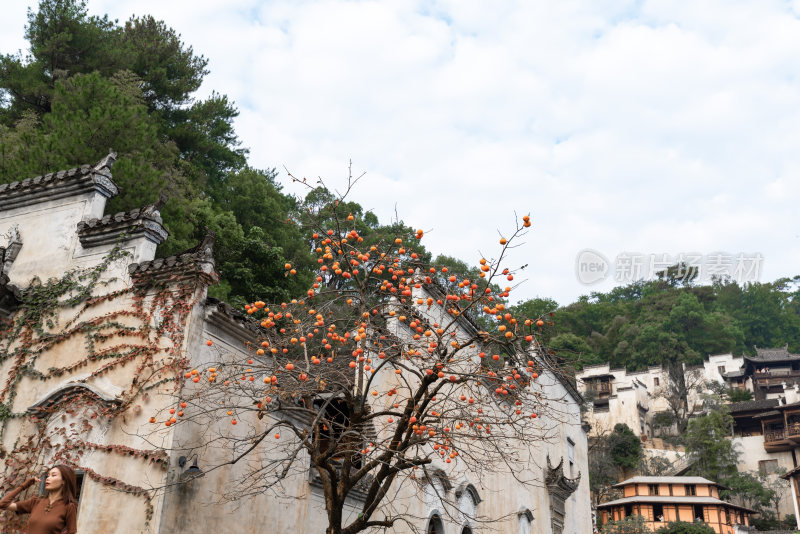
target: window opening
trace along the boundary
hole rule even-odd
[[[654,520],[658,522],[663,522],[664,518],[663,505],[659,504],[654,504],[653,507],[653,512]]]
[[[444,527],[443,523],[441,519],[438,515],[433,515],[429,520],[427,529],[425,534],[444,534]]]

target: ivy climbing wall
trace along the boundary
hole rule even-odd
[[[216,280],[209,245],[175,258],[153,260],[156,247],[166,236],[155,205],[121,214],[104,215],[105,200],[118,192],[109,172],[114,154],[98,163],[0,187],[0,454],[3,467],[0,488],[2,494],[53,464],[64,463],[76,469],[82,477],[78,529],[82,534],[157,532],[165,485],[173,462],[168,453],[174,438],[172,428],[153,428],[149,414],[162,411],[183,385],[183,376],[188,365],[186,333],[200,316],[198,303],[204,301],[207,285]],[[23,532],[24,522],[5,512],[3,532]]]
[[[45,466],[63,462],[85,473],[80,516],[94,519],[82,532],[111,532],[121,520],[129,529],[131,517],[121,518],[117,510],[104,508],[104,491],[123,493],[126,510],[138,510],[142,532],[151,527],[158,493],[151,490],[162,485],[169,462],[162,449],[170,446],[171,432],[140,432],[148,423],[147,413],[163,408],[152,404],[162,398],[159,393],[175,393],[187,363],[182,350],[188,317],[201,292],[194,283],[162,284],[141,281],[113,291],[119,280],[107,275],[111,264],[125,261],[126,253],[117,247],[97,267],[67,272],[59,279],[33,282],[25,291],[15,318],[4,323],[0,335],[0,402],[2,406],[0,453],[6,465],[4,490],[37,473]]]

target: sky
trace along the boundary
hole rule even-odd
[[[463,0],[424,2],[404,1],[88,0],[89,12],[125,21],[132,15],[153,14],[180,33],[184,42],[209,60],[209,73],[197,97],[216,91],[230,96],[241,112],[234,125],[254,167],[278,169],[286,191],[301,194],[283,170],[342,191],[349,172],[362,177],[350,197],[386,221],[398,216],[411,227],[424,229],[427,249],[476,264],[481,257],[498,257],[500,236],[510,237],[521,215],[530,214],[533,225],[506,257],[505,266],[517,271],[511,301],[547,296],[564,305],[582,296],[645,277],[679,259],[701,268],[701,278],[726,274],[741,282],[800,276],[800,1],[753,0],[688,2],[587,0],[482,2]],[[0,19],[0,53],[25,52],[26,10],[37,2],[5,1]]]

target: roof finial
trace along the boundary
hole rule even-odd
[[[110,169],[113,165],[117,158],[117,153],[110,149],[109,148],[109,153],[94,166],[94,170],[98,171],[104,168],[108,168]]]
[[[156,203],[153,205],[153,209],[160,212],[166,203],[168,199],[167,194],[163,191],[159,192],[159,197]]]

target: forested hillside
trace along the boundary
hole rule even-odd
[[[281,301],[305,293],[312,283],[315,262],[311,254],[317,245],[306,214],[339,201],[323,187],[311,188],[303,199],[284,194],[273,169],[256,169],[247,165],[248,150],[242,146],[232,124],[239,111],[224,94],[215,92],[203,100],[195,95],[207,73],[207,60],[182,41],[172,28],[150,16],[133,17],[123,23],[89,15],[86,0],[42,0],[36,11],[30,10],[25,31],[31,53],[0,55],[0,184],[101,160],[112,149],[119,154],[112,173],[122,193],[110,201],[106,212],[127,211],[166,198],[161,214],[170,238],[158,248],[159,257],[177,253],[198,244],[209,230],[216,235],[215,256],[221,284],[210,289],[210,294],[239,306],[255,300]],[[349,200],[338,208],[350,212],[353,226],[367,241],[402,231],[414,236],[416,232],[399,221],[381,224],[375,215]],[[417,244],[408,253],[425,262],[431,258],[424,246]],[[471,269],[462,262],[444,257],[455,262],[454,270],[477,278],[477,267]],[[297,273],[287,277],[287,262]]]
[[[247,165],[247,149],[242,147],[232,123],[239,111],[224,94],[215,92],[201,100],[195,95],[208,71],[206,59],[184,43],[168,25],[149,16],[133,17],[121,24],[104,17],[90,16],[84,0],[42,0],[36,11],[30,11],[25,32],[31,53],[0,55],[0,184],[100,160],[111,148],[119,154],[112,174],[123,192],[108,205],[107,212],[129,210],[167,197],[162,216],[171,236],[157,251],[162,256],[182,251],[197,244],[209,229],[217,236],[215,254],[222,281],[210,293],[239,306],[257,299],[276,301],[303,294],[312,283],[314,241],[304,216],[309,208],[336,201],[325,189],[312,190],[302,200],[283,193],[272,169],[255,169]],[[728,280],[705,286],[666,273],[661,280],[642,282],[590,295],[564,307],[546,297],[517,304],[514,316],[547,320],[542,330],[542,341],[577,366],[605,362],[634,369],[678,361],[697,363],[709,353],[753,353],[753,347],[789,346],[790,350],[800,353],[800,277],[742,287]],[[379,234],[385,229],[374,215],[354,202],[348,206],[360,235]],[[480,281],[479,269],[444,255],[438,261],[449,264],[458,276]],[[492,318],[478,314],[477,319],[487,328],[492,328]],[[286,277],[285,263],[293,265],[298,276]],[[427,260],[428,254],[420,245],[415,252]]]
[[[533,299],[514,307],[519,314],[537,316],[553,313],[543,334],[545,343],[562,357],[580,366],[609,362],[614,367],[626,367],[630,370],[640,370],[647,366],[683,362],[697,365],[705,355],[731,352],[736,355],[754,353],[754,347],[781,347],[788,344],[790,352],[800,352],[800,276],[763,283],[747,284],[743,287],[731,280],[719,280],[710,285],[697,285],[690,279],[681,280],[671,275],[674,269],[657,280],[640,282],[616,288],[607,293],[593,293],[561,308],[551,299]]]

